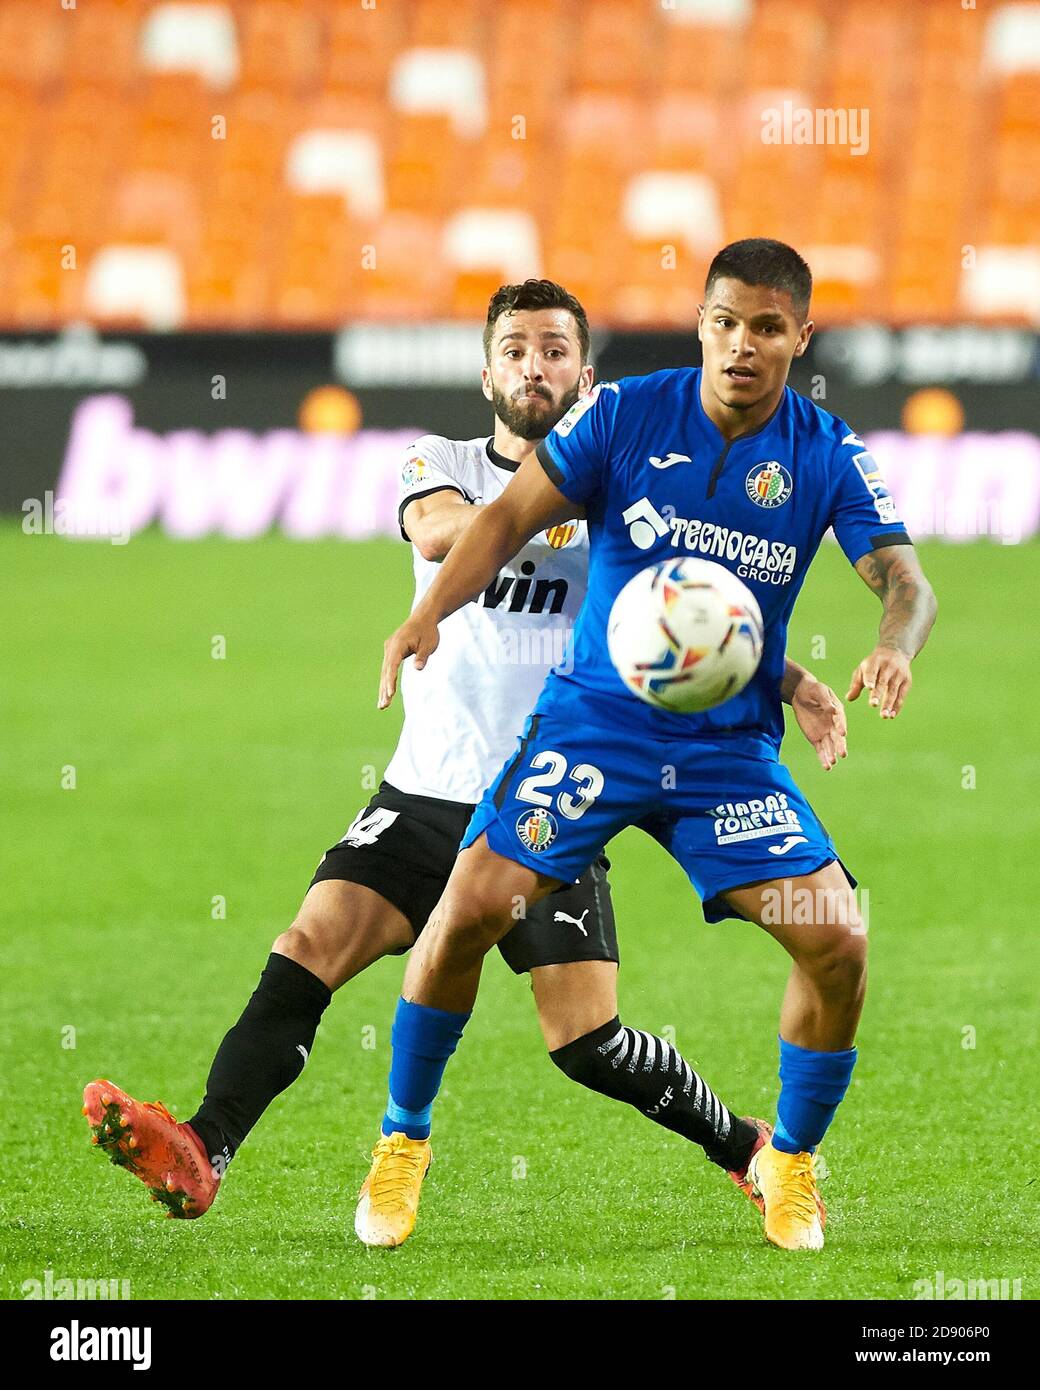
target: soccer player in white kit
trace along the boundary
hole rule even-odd
[[[323,857],[293,926],[276,939],[257,988],[214,1058],[203,1103],[189,1121],[178,1124],[160,1104],[142,1105],[105,1080],[91,1083],[83,1097],[95,1140],[113,1161],[132,1170],[174,1216],[195,1217],[209,1209],[227,1165],[269,1103],[300,1076],[331,993],[381,957],[409,950],[442,893],[473,808],[511,751],[548,670],[563,657],[587,586],[588,540],[585,522],[577,517],[534,538],[478,599],[443,623],[440,649],[422,672],[403,670],[404,728],[380,789]],[[554,1064],[584,1086],[625,1102],[699,1145],[749,1195],[747,1163],[769,1134],[766,1122],[736,1118],[668,1041],[621,1025],[616,1002],[617,942],[604,858],[581,878],[524,912],[499,947],[514,973],[530,973],[542,1033]],[[494,435],[461,442],[425,435],[407,451],[402,470],[399,515],[403,535],[412,545],[418,603],[448,551],[482,507],[500,494],[521,462],[592,383],[587,320],[579,302],[552,281],[530,281],[500,289],[489,304],[482,385],[496,415]],[[783,689],[825,769],[844,754],[844,713],[834,693],[790,662]],[[391,1190],[418,1164],[429,1164],[429,1144],[417,1145],[402,1133],[379,1138],[380,1180]],[[368,1244],[394,1244],[386,1229],[363,1220],[363,1193],[356,1230]]]

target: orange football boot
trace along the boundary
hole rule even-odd
[[[727,1170],[727,1174],[756,1207],[764,1215],[765,1206],[763,1197],[756,1192],[748,1175],[748,1168],[753,1157],[772,1138],[773,1126],[766,1121],[755,1117],[743,1117],[743,1122],[752,1126],[758,1131],[758,1137],[746,1164],[742,1170]]]
[[[220,1181],[201,1141],[189,1124],[177,1122],[161,1102],[140,1103],[107,1080],[96,1080],[85,1087],[82,1113],[88,1118],[92,1143],[100,1148],[113,1163],[128,1170],[148,1186],[153,1200],[166,1205],[168,1218],[194,1219],[204,1214],[213,1203]]]

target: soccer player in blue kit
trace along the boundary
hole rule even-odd
[[[411,1230],[428,1161],[431,1106],[474,1003],[484,956],[511,926],[518,897],[529,904],[579,877],[613,836],[633,823],[651,835],[680,863],[702,900],[706,921],[742,918],[760,924],[793,958],[779,1019],[780,1087],[774,1136],[753,1158],[749,1175],[764,1203],[765,1237],[785,1250],[822,1248],[823,1214],[812,1158],[849,1086],[856,1055],[854,1038],[864,996],[866,944],[849,875],[830,837],[777,755],[784,730],[780,693],[788,619],[812,558],[830,526],[854,568],[883,603],[878,640],[852,676],[848,699],[867,689],[883,720],[898,715],[911,685],[910,663],[925,642],[936,614],[935,598],[870,453],[848,425],[788,388],[790,363],[809,344],[811,273],[797,251],[777,241],[753,238],[724,247],[710,266],[698,326],[704,365],[601,384],[576,403],[453,548],[425,597],[386,645],[379,705],[390,703],[401,661],[413,654],[420,669],[438,644],[437,623],[480,592],[532,535],[585,509],[590,535],[589,586],[574,632],[572,659],[550,672],[517,750],[477,805],[446,888],[412,954],[396,1014],[384,1134],[406,1135],[416,1153],[410,1190],[396,1208],[400,1240]],[[755,594],[764,616],[765,644],[759,669],[743,692],[701,715],[678,714],[651,707],[626,690],[607,654],[606,625],[615,596],[645,566],[682,554],[704,557],[733,570]],[[587,1041],[618,1065],[612,1027]],[[808,923],[792,903],[817,905]]]

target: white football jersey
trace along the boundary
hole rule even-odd
[[[403,792],[475,804],[512,753],[549,670],[569,653],[572,626],[586,594],[588,562],[588,535],[585,520],[575,520],[536,535],[495,578],[482,595],[440,623],[440,644],[420,672],[410,657],[403,665],[400,683],[406,717],[399,743],[385,774],[386,781]],[[409,502],[447,488],[473,503],[490,503],[500,495],[519,465],[496,452],[491,438],[457,441],[426,434],[407,450],[400,485],[399,521]],[[425,560],[413,545],[416,606],[436,577],[440,563]]]

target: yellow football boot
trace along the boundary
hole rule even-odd
[[[754,1194],[764,1200],[764,1232],[766,1240],[786,1250],[822,1250],[824,1243],[825,1208],[817,1189],[812,1155],[808,1153],[788,1154],[766,1144],[753,1155],[748,1168],[748,1174]]]
[[[373,1163],[359,1194],[354,1226],[358,1238],[368,1246],[394,1247],[403,1243],[411,1233],[415,1223],[422,1183],[431,1162],[431,1147],[428,1140],[413,1140],[400,1131],[381,1137],[373,1151]]]

